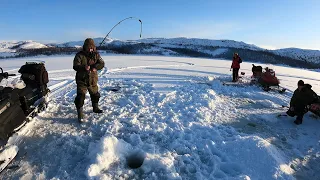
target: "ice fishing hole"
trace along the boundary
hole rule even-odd
[[[127,163],[130,168],[135,169],[141,167],[143,163],[146,156],[144,152],[141,150],[136,150],[134,151],[130,154],[128,155],[127,159]]]

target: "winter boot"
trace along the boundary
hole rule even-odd
[[[93,108],[93,112],[96,113],[102,113],[103,111],[98,107],[98,103],[94,103],[92,104]]]
[[[83,107],[79,108],[77,110],[78,117],[78,121],[81,123],[84,122],[84,118]]]
[[[297,125],[303,124],[302,123],[302,121],[301,120],[297,120],[297,119],[293,122]]]
[[[295,115],[294,111],[292,111],[289,109],[286,113],[288,116],[292,117],[296,116]]]
[[[298,116],[294,122],[297,126],[298,125],[302,124],[302,118]]]

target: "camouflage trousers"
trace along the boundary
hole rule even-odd
[[[74,101],[75,104],[78,110],[80,108],[84,105],[85,96],[87,92],[88,90],[91,98],[92,104],[98,103],[99,102],[100,94],[98,91],[98,87],[97,85],[93,86],[87,86],[78,84],[77,87],[77,95]]]

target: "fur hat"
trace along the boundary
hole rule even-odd
[[[93,50],[96,51],[96,47],[93,39],[91,38],[87,38],[84,42],[83,46],[83,50],[89,52],[89,49],[91,48],[95,49]]]
[[[304,81],[303,80],[299,80],[298,82],[298,86],[304,86]]]

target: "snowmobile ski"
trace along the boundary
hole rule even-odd
[[[19,148],[17,146],[13,145],[12,146],[6,147],[0,154],[0,173],[9,165],[16,156],[18,154]]]
[[[225,81],[221,83],[226,86],[240,86],[241,87],[250,86],[250,84],[241,82],[229,82]]]
[[[251,83],[235,82],[227,82],[225,81],[221,83],[225,86],[245,87],[255,85]],[[281,94],[285,93],[286,92],[286,88],[278,87],[274,87],[270,86],[272,87],[262,87],[262,91],[263,90],[267,92],[271,91],[275,91]]]
[[[282,89],[275,87],[277,88],[271,87],[262,87],[263,90],[267,92],[271,91],[280,92],[278,93],[282,94],[286,92],[286,89],[284,88],[280,88]]]

